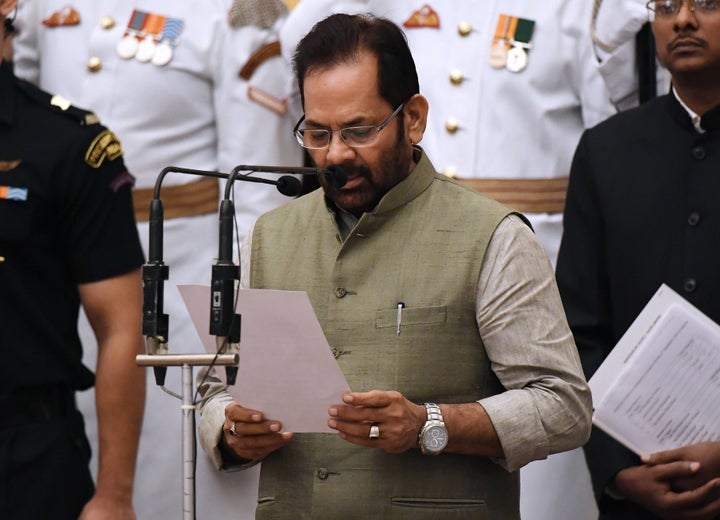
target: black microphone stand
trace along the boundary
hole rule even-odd
[[[196,444],[195,413],[197,405],[193,396],[193,366],[225,366],[228,385],[234,384],[238,372],[240,329],[240,315],[235,313],[235,285],[240,276],[240,268],[232,262],[232,239],[234,208],[230,195],[233,182],[237,180],[275,185],[282,194],[289,195],[298,195],[302,184],[290,175],[280,177],[277,181],[239,174],[243,171],[256,172],[310,174],[328,174],[327,170],[305,167],[236,166],[230,174],[226,173],[169,166],[163,169],[157,178],[149,211],[149,231],[148,262],[142,266],[143,292],[143,310],[142,333],[146,338],[146,354],[136,356],[137,366],[153,367],[156,383],[163,391],[182,400],[183,504],[183,520],[195,520],[195,448]],[[169,316],[163,313],[164,283],[169,277],[169,267],[163,263],[163,236],[164,212],[160,195],[162,180],[169,172],[228,179],[224,197],[220,206],[220,238],[218,262],[212,268],[210,334],[216,335],[218,350],[216,354],[170,354],[168,349],[169,331]],[[181,396],[163,386],[168,366],[178,366],[182,368]]]

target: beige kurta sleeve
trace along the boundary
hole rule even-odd
[[[488,247],[478,283],[476,318],[492,369],[507,391],[480,401],[493,423],[506,456],[505,460],[498,462],[512,471],[534,460],[546,458],[550,454],[575,448],[586,442],[590,434],[592,408],[590,391],[583,374],[577,350],[565,316],[551,264],[534,234],[517,216],[510,216],[500,223]]]

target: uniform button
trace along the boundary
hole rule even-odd
[[[113,28],[115,25],[115,21],[111,16],[105,15],[107,16],[102,16],[100,20],[100,24],[101,28],[105,30],[109,30]]]
[[[700,221],[700,214],[696,212],[693,212],[689,215],[688,220],[688,224],[691,226],[696,226]]]
[[[0,263],[4,263],[5,262],[5,258],[4,256],[0,256]]]
[[[332,347],[331,350],[332,354],[335,359],[338,359],[340,355],[340,352],[338,348],[336,347]]]
[[[443,174],[447,176],[447,177],[454,178],[457,176],[457,172],[455,167],[453,166],[448,166],[443,170]]]
[[[458,32],[460,36],[465,37],[469,35],[472,31],[472,26],[470,23],[462,21],[458,26]]]
[[[321,480],[325,480],[327,479],[329,475],[329,471],[325,468],[321,468],[317,470],[317,477]]]
[[[90,72],[95,73],[96,73],[102,69],[102,62],[100,58],[94,56],[89,58],[87,64],[87,68]]]
[[[696,289],[697,285],[697,284],[696,280],[692,278],[688,278],[684,283],[683,287],[685,291],[689,293],[692,292]]]
[[[464,80],[464,75],[461,70],[457,69],[453,69],[452,71],[451,69],[449,76],[450,82],[454,85],[461,85]]]
[[[347,295],[347,291],[343,288],[336,288],[334,292],[336,297],[338,298],[342,298],[346,296]]]
[[[447,132],[451,134],[454,134],[459,128],[459,124],[457,120],[457,119],[451,117],[446,120],[445,127]]]
[[[698,160],[702,160],[706,158],[706,151],[704,147],[702,146],[697,146],[692,149],[692,154],[694,158]]]

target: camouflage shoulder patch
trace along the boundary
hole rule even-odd
[[[280,0],[235,0],[228,13],[228,21],[231,27],[255,26],[263,28],[271,28],[279,18],[288,12],[285,3]]]
[[[123,152],[121,145],[117,137],[110,130],[104,130],[97,135],[88,148],[85,155],[85,162],[91,167],[96,169],[101,166],[105,159],[112,161],[121,156]]]

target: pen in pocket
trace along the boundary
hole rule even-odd
[[[398,302],[397,305],[397,335],[399,336],[401,333],[402,311],[402,310],[405,306],[405,302]]]

